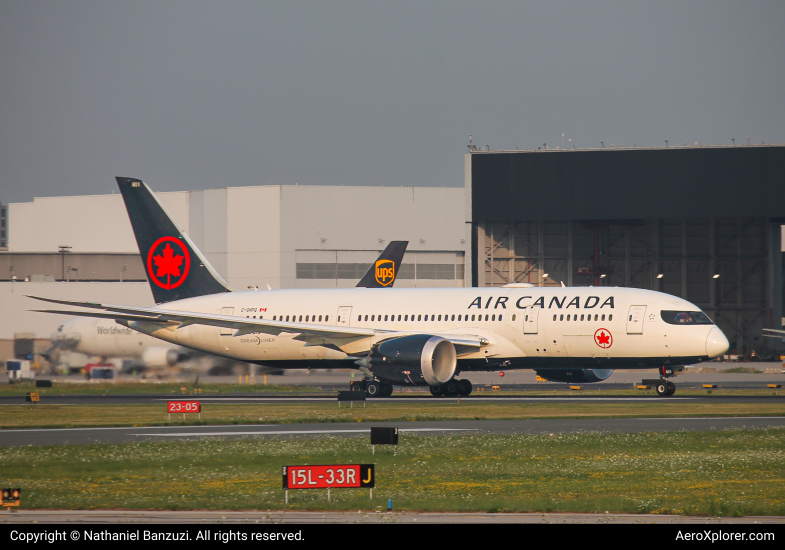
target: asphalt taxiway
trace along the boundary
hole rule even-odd
[[[399,427],[402,446],[407,434],[430,435],[461,434],[540,434],[585,432],[622,433],[722,430],[738,428],[761,429],[772,427],[785,427],[785,417],[710,417],[706,418],[642,418],[478,420],[344,423],[263,424],[233,425],[82,428],[52,429],[18,429],[0,430],[0,447],[35,446],[70,444],[114,444],[145,441],[169,441],[219,437],[225,438],[272,437],[313,437],[324,436],[347,437],[369,437],[371,426]]]

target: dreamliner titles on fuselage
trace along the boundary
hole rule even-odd
[[[548,303],[547,309],[554,307],[567,309],[572,306],[578,309],[589,309],[597,307],[600,302],[600,298],[596,296],[591,296],[587,297],[583,305],[580,304],[580,297],[576,296],[564,305],[567,300],[567,296],[560,298],[553,296]],[[522,296],[515,302],[515,306],[519,309],[525,309],[529,307],[535,307],[546,308],[545,303],[548,298],[543,296],[539,297],[534,303],[528,304],[522,304],[522,300],[533,299],[533,296]],[[486,300],[484,308],[482,304],[482,297],[478,297],[469,305],[467,309],[477,306],[478,309],[489,309],[490,305],[493,300],[493,295]],[[500,306],[506,310],[506,303],[510,297],[502,296],[497,298],[492,308],[496,309]],[[614,308],[614,297],[610,296],[600,305],[600,309],[607,306],[612,309]]]

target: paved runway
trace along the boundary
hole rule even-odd
[[[401,431],[401,445],[405,444],[406,434],[431,435],[461,434],[529,434],[584,432],[632,433],[645,432],[720,430],[735,428],[750,428],[785,427],[785,417],[720,417],[714,418],[646,418],[498,420],[422,421],[418,422],[299,424],[191,426],[42,429],[0,430],[0,447],[103,443],[112,444],[145,441],[171,441],[212,437],[238,438],[249,437],[310,437],[327,435],[341,437],[369,437],[371,426],[398,427]]]
[[[203,403],[242,403],[247,404],[336,402],[336,392],[311,394],[305,392],[296,394],[263,394],[255,393],[182,395],[178,394],[86,395],[41,395],[41,404],[69,405],[104,404],[124,405],[129,404],[162,404],[170,400],[197,400]],[[589,391],[567,396],[544,395],[532,396],[511,395],[500,392],[479,392],[460,399],[468,403],[515,402],[525,403],[540,402],[633,402],[698,401],[716,403],[785,403],[785,390],[773,390],[779,395],[738,396],[722,395],[719,389],[710,394],[683,396],[659,397],[652,392],[643,392],[639,395],[615,396],[607,396],[597,392]],[[435,398],[424,392],[397,394],[388,398],[369,398],[368,403],[422,402],[427,403],[452,402],[455,398]],[[25,404],[25,396],[0,396],[0,405]]]
[[[589,514],[567,513],[422,513],[376,512],[239,511],[115,511],[111,510],[39,511],[20,510],[12,514],[0,514],[0,523],[24,524],[77,523],[87,526],[95,524],[238,524],[247,526],[257,524],[352,524],[363,523],[384,524],[388,523],[465,524],[662,524],[688,525],[711,525],[716,526],[736,524],[782,525],[785,521],[784,516],[714,517],[697,517],[654,514]]]

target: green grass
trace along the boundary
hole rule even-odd
[[[284,509],[315,510],[371,510],[384,507],[390,497],[398,511],[576,512],[651,513],[718,516],[785,515],[785,430],[781,429],[625,434],[486,435],[430,436],[402,435],[396,457],[390,448],[379,448],[373,456],[367,438],[262,439],[181,441],[177,442],[1,448],[2,486],[22,487],[22,508],[179,510],[194,509],[261,510]],[[290,491],[288,508],[281,487],[281,467],[289,464],[376,463],[376,487],[371,501],[367,489],[333,489],[331,503],[327,503],[325,490]]]
[[[0,405],[0,429],[35,428],[181,425],[208,424],[272,424],[318,422],[370,422],[375,421],[472,420],[561,418],[743,416],[785,416],[785,398],[773,403],[717,403],[710,400],[688,401],[671,401],[652,398],[644,401],[561,401],[541,400],[523,403],[503,400],[481,401],[450,399],[375,401],[369,400],[364,407],[356,403],[352,409],[345,403],[339,408],[335,400],[301,403],[276,402],[272,403],[246,404],[202,402],[201,420],[195,414],[181,415],[167,415],[165,401],[158,404],[118,404],[60,405],[41,403],[34,405]]]

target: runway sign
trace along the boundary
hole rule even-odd
[[[200,401],[169,401],[167,413],[200,413]]]
[[[282,475],[283,489],[288,489],[373,488],[375,484],[374,464],[355,464],[353,465],[324,465],[284,466]]]

